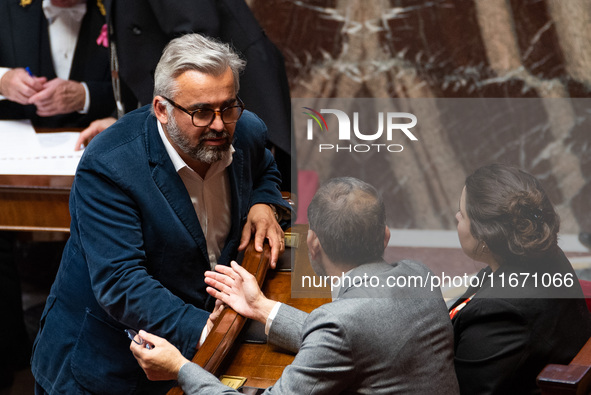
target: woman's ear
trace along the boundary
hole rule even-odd
[[[489,252],[491,251],[488,248],[488,247],[484,241],[480,241],[482,242],[479,242],[478,248],[480,255],[482,255]]]

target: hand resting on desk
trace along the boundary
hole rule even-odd
[[[88,146],[89,142],[101,132],[116,122],[116,119],[113,117],[106,117],[108,118],[99,119],[91,122],[89,126],[81,132],[79,137],[75,145],[74,150],[80,150],[84,147]]]
[[[263,243],[266,238],[271,248],[270,268],[275,269],[279,255],[285,251],[284,233],[276,219],[274,214],[270,206],[266,204],[254,204],[249,211],[246,223],[243,228],[240,243],[238,250],[241,251],[245,250],[249,243],[253,234],[254,236],[255,251],[259,252],[263,252]]]

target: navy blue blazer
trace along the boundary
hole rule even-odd
[[[88,114],[71,113],[47,117],[36,116],[36,107],[32,105],[25,106],[5,99],[0,101],[0,119],[31,119],[34,125],[44,127],[85,127],[94,120],[111,115],[115,107],[111,81],[109,48],[95,43],[106,20],[99,10],[96,1],[88,1],[87,10],[81,25],[69,79],[87,83],[91,100]],[[51,54],[47,22],[42,9],[42,0],[35,0],[30,4],[22,7],[19,0],[2,0],[0,4],[0,67],[29,67],[33,75],[44,76],[49,80],[56,77]]]
[[[32,370],[36,380],[49,393],[76,393],[81,389],[98,394],[160,393],[171,386],[171,382],[149,382],[129,350],[129,341],[124,332],[124,328],[143,329],[168,339],[188,358],[192,357],[209,314],[204,308],[206,300],[204,272],[210,268],[204,235],[189,196],[166,151],[158,132],[156,119],[150,112],[149,105],[128,114],[93,140],[85,152],[78,167],[70,198],[71,236],[65,248],[59,270],[47,301],[34,347]],[[229,168],[232,202],[232,226],[218,263],[227,264],[235,257],[242,228],[251,205],[258,203],[271,203],[285,206],[278,187],[280,180],[271,152],[264,148],[266,127],[255,114],[245,111],[235,128],[233,161]]]

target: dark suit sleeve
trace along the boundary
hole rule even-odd
[[[126,184],[120,175],[129,169],[115,168],[101,160],[95,160],[92,155],[85,155],[78,168],[70,202],[74,227],[78,233],[91,281],[92,290],[98,303],[113,319],[130,328],[146,330],[167,338],[171,343],[178,347],[186,357],[191,358],[199,341],[200,333],[207,320],[209,313],[184,302],[148,273],[141,217],[142,215],[133,199],[125,192]]]
[[[90,106],[87,115],[89,121],[107,117],[113,115],[113,110],[115,107],[115,102],[112,87],[110,80],[105,81],[84,81],[88,86],[90,98]]]
[[[104,17],[96,6],[92,4],[89,8],[82,22],[78,38],[78,44],[75,52],[70,75],[70,79],[81,82],[85,82],[89,89],[90,103],[90,107],[84,119],[86,127],[92,120],[103,118],[110,115],[115,108],[115,103],[111,80],[110,59],[109,48],[101,44],[97,43],[97,39],[101,34],[106,21]]]
[[[505,300],[489,299],[474,299],[458,315],[454,321],[455,343],[455,367],[462,394],[504,394],[508,390],[504,385],[526,355],[530,335],[526,319],[515,307]]]

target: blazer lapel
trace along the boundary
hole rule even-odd
[[[245,219],[241,217],[245,211],[244,204],[242,197],[246,196],[243,190],[243,180],[244,156],[242,150],[236,148],[233,157],[232,162],[228,169],[231,189],[231,228],[220,256],[218,264],[229,265],[230,260],[233,258],[232,254],[236,249],[239,243],[243,224]]]
[[[99,34],[100,30],[99,23],[99,19],[95,17],[94,12],[98,13],[92,2],[88,2],[87,6],[87,10],[82,20],[70,71],[69,79],[80,81],[83,80],[84,70],[88,65],[84,63],[93,58],[88,55],[95,48],[99,48],[95,41]],[[94,31],[95,37],[92,37]]]
[[[144,128],[147,134],[146,136],[148,159],[152,167],[152,176],[156,184],[178,217],[180,221],[186,228],[193,238],[201,251],[206,261],[209,262],[205,237],[186,188],[181,178],[175,170],[163,144],[158,131],[155,117],[151,115],[147,117]]]
[[[110,18],[111,18],[112,0],[104,0],[103,2],[104,8],[105,6],[106,17],[106,21],[107,23],[111,23]]]

